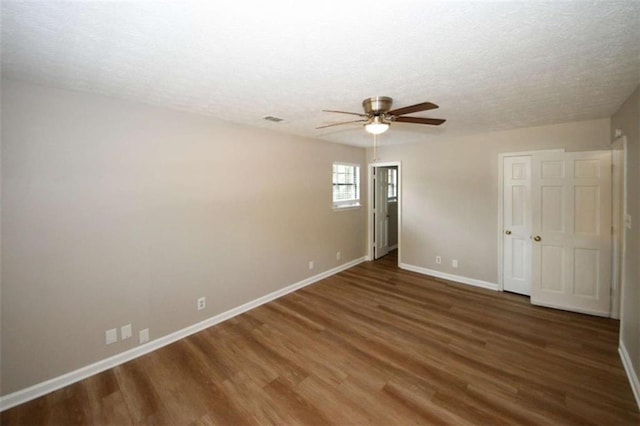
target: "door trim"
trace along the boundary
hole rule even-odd
[[[619,238],[621,239],[620,252],[612,246],[612,253],[616,253],[620,257],[619,270],[617,269],[618,264],[617,259],[612,258],[612,284],[611,317],[622,321],[623,314],[621,306],[621,302],[625,286],[625,259],[627,239],[627,228],[625,224],[625,218],[628,212],[627,191],[628,159],[628,148],[626,135],[622,135],[614,139],[611,143],[611,150],[614,151],[614,144],[621,142],[623,155],[622,164],[623,169],[622,182],[622,202],[621,209],[622,223],[616,223],[616,218],[612,217],[612,223],[614,226],[618,225]],[[612,187],[612,197],[614,192]],[[613,154],[612,156],[612,165],[613,163]],[[612,185],[613,183],[613,175],[612,177]],[[623,333],[621,328],[620,333]]]
[[[558,149],[539,150],[516,152],[498,153],[498,217],[497,230],[498,250],[497,291],[504,291],[503,274],[503,249],[503,237],[504,219],[503,214],[504,202],[503,198],[504,172],[503,174],[504,159],[508,157],[529,156],[540,153],[565,152],[564,148]]]
[[[397,167],[397,176],[398,180],[397,197],[398,221],[397,225],[398,229],[398,264],[402,263],[402,196],[402,165],[401,161],[391,161],[389,162],[379,162],[369,163],[367,169],[367,229],[367,252],[366,260],[374,260],[373,251],[373,228],[375,224],[373,213],[373,193],[374,189],[373,178],[373,169],[377,167]]]

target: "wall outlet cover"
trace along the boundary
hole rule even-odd
[[[149,341],[149,330],[147,327],[146,329],[140,330],[139,333],[139,343],[145,343]]]
[[[117,330],[118,329],[114,328],[105,331],[105,338],[106,344],[111,344],[117,342],[118,338],[117,337]]]
[[[121,339],[124,340],[129,338],[132,337],[132,328],[131,324],[127,324],[127,325],[121,327]]]
[[[201,297],[197,299],[197,310],[201,310],[205,308],[206,306],[206,297]]]

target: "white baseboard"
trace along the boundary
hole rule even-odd
[[[304,287],[357,265],[365,261],[365,256],[308,278],[266,295],[190,326],[113,356],[54,378],[4,396],[0,397],[0,412],[44,395],[144,355],[193,334],[224,321]]]
[[[629,381],[637,404],[640,410],[640,382],[634,368],[624,343],[620,340],[619,347],[619,352],[621,359],[623,365]]]
[[[400,262],[399,267],[406,270],[447,280],[465,284],[497,291],[499,290],[497,283],[493,283],[467,277],[451,274],[416,266]]]

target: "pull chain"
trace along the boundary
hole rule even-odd
[[[374,134],[373,136],[374,140],[373,149],[373,160],[374,162],[378,160],[377,155],[377,134]]]

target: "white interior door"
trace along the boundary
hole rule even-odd
[[[504,226],[503,235],[503,290],[526,295],[531,295],[531,242],[532,222],[531,213],[532,209],[531,202],[531,156],[520,156],[516,157],[505,157],[503,163],[503,222]]]
[[[387,196],[388,192],[388,175],[387,168],[381,167],[377,167],[375,170],[374,183],[375,181],[374,196],[374,213],[375,221],[374,244],[374,258],[377,259],[389,253],[389,246],[388,229],[389,223],[388,200]]]
[[[531,300],[533,304],[598,315],[608,316],[610,311],[611,267],[611,153],[606,150],[592,152],[552,153],[534,154],[532,158],[532,189],[533,259]]]

